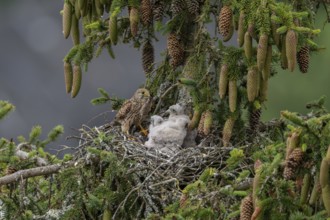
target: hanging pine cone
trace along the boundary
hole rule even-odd
[[[297,169],[300,165],[302,161],[303,157],[303,151],[300,149],[302,148],[295,148],[291,153],[286,162],[283,174],[284,178],[288,180],[293,178],[295,174]]]
[[[309,47],[307,46],[303,46],[299,51],[297,54],[297,62],[299,66],[300,71],[303,73],[307,73],[309,66]]]
[[[272,54],[272,46],[270,45],[268,45],[266,58],[264,67],[262,71],[262,79],[264,80],[268,80],[269,76],[270,78],[271,70]]]
[[[72,14],[72,5],[67,1],[65,1],[63,7],[63,14],[62,19],[63,33],[65,38],[68,38],[69,34],[70,36]]]
[[[274,42],[279,49],[280,49],[280,35],[281,34],[277,33],[278,26],[279,27],[277,23],[275,21],[271,20],[271,29],[272,37],[274,41]],[[276,15],[273,11],[272,16],[276,16]]]
[[[14,166],[8,165],[5,172],[7,176],[8,175],[12,174],[16,172],[17,172],[17,170]]]
[[[244,28],[244,24],[245,14],[243,10],[241,10],[240,13],[238,23],[238,27],[237,40],[239,47],[242,47],[244,43],[244,33],[245,35]]]
[[[210,110],[206,110],[203,114],[202,117],[204,117],[203,120],[203,124],[202,128],[203,130],[202,134],[206,136],[210,134],[211,133],[211,129],[213,121],[213,116],[211,111]]]
[[[297,38],[296,34],[294,30],[288,30],[286,36],[285,40],[286,48],[286,54],[288,62],[288,67],[291,72],[293,72],[295,68],[296,60],[296,52],[297,42]]]
[[[203,137],[205,136],[204,131],[204,124],[206,113],[207,112],[203,112],[200,118],[198,126],[197,131],[198,136]]]
[[[79,92],[79,91],[81,87],[82,77],[82,71],[80,65],[74,64],[73,69],[73,80],[72,85],[71,96],[72,98],[76,97]]]
[[[167,39],[167,47],[170,58],[170,65],[174,68],[175,68],[182,64],[184,60],[184,49],[183,45],[180,40],[178,35],[175,33],[170,33]]]
[[[196,109],[198,108],[194,109],[193,117],[192,118],[188,126],[188,130],[190,130],[190,131],[194,129],[199,126],[199,123],[201,119],[201,113],[200,109]]]
[[[266,34],[261,34],[260,38],[259,39],[257,50],[257,63],[259,71],[262,71],[264,67],[266,60],[268,45],[268,35]]]
[[[235,112],[236,111],[237,103],[237,84],[236,80],[230,80],[228,86],[229,105],[229,108],[231,112]]]
[[[281,43],[281,57],[280,55],[281,61],[281,65],[282,69],[287,69],[288,67],[288,61],[286,53],[286,47],[285,38],[285,34],[282,38]]]
[[[232,134],[235,121],[235,120],[232,115],[231,117],[228,118],[225,123],[222,133],[223,146],[225,147],[229,147],[227,146],[229,145]]]
[[[179,14],[186,8],[185,1],[186,0],[172,0],[171,4],[171,8],[170,9],[172,13],[172,15],[173,17]]]
[[[259,84],[258,86],[259,80],[259,72],[257,66],[253,66],[249,68],[247,76],[247,92],[248,100],[249,102],[253,102],[258,95],[258,90]]]
[[[72,40],[75,46],[76,45],[80,44],[80,38],[79,25],[79,21],[73,13],[72,17],[71,32],[70,31],[72,39]]]
[[[117,16],[110,16],[109,21],[109,34],[111,42],[114,45],[116,45],[118,40],[118,35],[117,20]]]
[[[163,17],[165,10],[165,4],[163,0],[159,0],[154,3],[153,12],[154,17],[155,21],[161,21]]]
[[[260,109],[251,108],[249,111],[249,124],[248,133],[249,137],[254,137],[255,135],[259,130],[260,121],[261,113],[261,109],[259,108]]]
[[[193,15],[197,15],[199,11],[199,4],[198,0],[186,0],[186,3],[189,13]]]
[[[261,79],[260,83],[259,96],[260,101],[263,102],[267,100],[268,94],[268,79]]]
[[[129,12],[130,27],[131,33],[133,37],[137,35],[138,30],[139,16],[139,10],[137,8],[133,7],[132,7]]]
[[[142,0],[141,3],[140,10],[141,8],[141,19],[142,23],[144,26],[148,26],[152,24],[153,14],[152,10],[152,6],[150,0]]]
[[[228,84],[228,66],[227,64],[223,64],[221,67],[221,68],[219,76],[219,95],[222,100],[225,96],[227,92]]]
[[[223,6],[220,11],[220,13],[218,19],[218,27],[220,35],[223,37],[223,40],[224,42],[229,41],[233,33],[233,13],[230,7],[228,6]]]
[[[70,62],[66,62],[65,60],[64,65],[64,74],[65,84],[66,92],[69,93],[71,92],[73,80],[73,71],[72,66]]]
[[[254,211],[252,197],[251,195],[247,195],[241,202],[240,209],[240,220],[250,220]]]
[[[252,38],[249,33],[250,32],[246,32],[244,36],[244,42],[243,44],[244,48],[244,52],[247,59],[250,60],[252,57],[252,52],[253,54],[252,47]]]
[[[142,59],[143,67],[145,74],[149,74],[151,73],[153,69],[154,57],[154,49],[150,41],[148,41],[144,44],[142,52]]]

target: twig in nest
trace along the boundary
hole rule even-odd
[[[180,84],[178,83],[176,83],[174,84],[165,91],[161,97],[160,97],[156,107],[153,113],[153,114],[157,114],[155,113],[158,112],[159,109],[162,102],[162,99],[173,89]]]

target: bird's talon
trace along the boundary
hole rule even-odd
[[[141,131],[140,131],[144,136],[148,136],[148,130],[141,127]]]

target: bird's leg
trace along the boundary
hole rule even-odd
[[[144,129],[142,125],[140,124],[137,126],[141,129],[141,133],[145,136],[148,136],[148,129]]]

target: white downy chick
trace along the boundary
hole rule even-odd
[[[187,133],[187,127],[189,123],[189,118],[184,117],[184,114],[183,116],[177,117],[176,120],[168,120],[162,123],[160,126],[156,127],[154,135],[151,138],[155,143],[161,145],[161,151],[169,155],[171,155],[177,151],[181,146],[182,145]]]
[[[154,128],[158,126],[164,122],[164,120],[161,116],[157,115],[153,115],[151,118],[150,122],[149,131],[149,136],[151,132],[151,135],[154,130]]]
[[[165,112],[168,112],[170,114],[168,120],[175,121],[179,116],[187,118],[189,121],[189,117],[188,116],[184,114],[184,107],[179,104],[175,104],[175,105],[170,106],[168,110]]]
[[[149,141],[145,142],[145,146],[149,148],[152,147],[157,147],[157,145],[154,141],[152,137],[153,137],[156,129],[154,128],[156,128],[164,122],[164,120],[161,116],[157,115],[153,115],[151,118],[149,128],[148,140]]]

